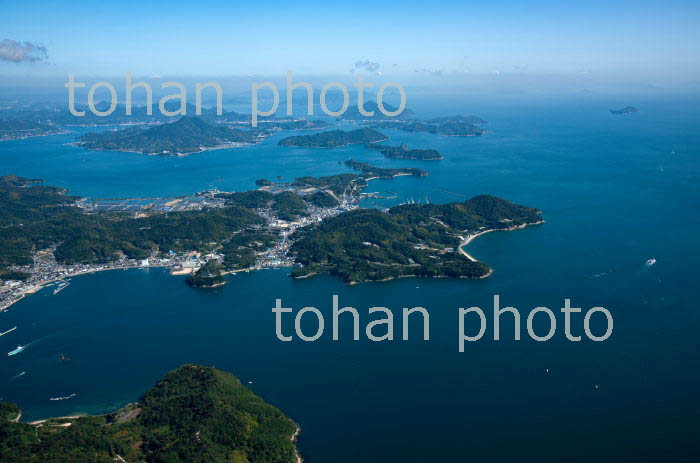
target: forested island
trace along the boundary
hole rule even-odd
[[[493,196],[478,196],[465,202],[440,205],[430,204],[406,204],[394,207],[385,212],[374,209],[358,209],[329,219],[315,226],[301,230],[290,251],[301,267],[294,270],[293,277],[304,278],[323,273],[330,273],[349,283],[385,280],[408,276],[482,278],[489,275],[491,270],[487,264],[471,259],[459,252],[459,246],[471,235],[489,230],[510,230],[541,222],[541,212],[536,209],[515,204]]]
[[[146,154],[173,155],[185,155],[215,149],[233,147],[260,142],[262,138],[266,136],[266,132],[259,130],[241,130],[210,122],[198,117],[184,117],[176,121],[154,126],[149,128],[133,127],[122,130],[86,134],[78,138],[77,144],[91,150],[125,151]]]
[[[0,109],[0,120],[26,122],[57,126],[84,126],[88,127],[122,125],[152,125],[175,121],[185,116],[202,118],[210,122],[223,123],[233,123],[238,125],[251,126],[251,115],[232,111],[223,111],[220,116],[215,107],[202,107],[198,116],[196,106],[190,102],[182,106],[180,102],[169,101],[164,104],[164,110],[175,115],[169,116],[162,113],[157,106],[151,108],[150,115],[147,106],[132,105],[130,116],[126,114],[126,105],[117,103],[111,114],[101,116],[95,115],[87,104],[75,104],[75,111],[85,113],[81,116],[74,115],[64,106],[33,108],[11,109]],[[265,128],[269,129],[278,128],[282,130],[313,129],[328,126],[326,122],[319,120],[294,119],[284,116],[272,115],[259,117],[259,122],[267,124]],[[111,111],[110,103],[102,101],[95,104],[95,109],[103,113]]]
[[[426,121],[416,121],[412,120],[402,121],[401,120],[383,121],[372,124],[370,127],[377,129],[391,129],[400,130],[408,132],[421,132],[451,136],[480,136],[487,132],[486,130],[476,126],[487,122],[475,116],[458,116],[449,116],[431,119]]]
[[[272,120],[262,119],[258,121],[258,126],[260,129],[271,130],[291,131],[298,130],[316,130],[329,127],[331,124],[321,120],[308,120],[304,119],[285,121],[287,120]]]
[[[186,283],[192,287],[203,288],[214,288],[222,286],[226,284],[226,280],[223,274],[223,266],[215,260],[211,260],[205,264],[192,275],[186,278]]]
[[[21,412],[16,405],[0,401],[0,460],[4,463],[74,463],[79,462],[102,463],[127,462],[134,463],[161,462],[216,463],[298,463],[299,459],[294,440],[299,430],[298,426],[275,407],[266,403],[247,388],[233,375],[213,368],[194,365],[185,365],[168,374],[143,396],[139,402],[107,415],[49,419],[29,424],[16,421]]]
[[[421,160],[441,160],[445,158],[441,153],[433,149],[410,149],[405,145],[401,144],[400,146],[391,146],[374,143],[366,145],[369,149],[377,150],[387,158],[396,159]]]
[[[350,159],[345,162],[345,165],[354,169],[355,170],[362,172],[364,179],[385,178],[391,178],[399,176],[408,175],[420,177],[424,177],[428,175],[428,172],[424,170],[415,168],[382,168],[370,165],[370,164],[357,161]]]
[[[368,128],[364,128],[350,131],[335,130],[317,133],[310,135],[294,136],[285,138],[279,141],[279,145],[286,146],[324,148],[333,148],[346,146],[350,144],[364,143],[364,144],[382,141],[389,139],[385,135],[375,130]]]

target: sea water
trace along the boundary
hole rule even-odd
[[[43,179],[83,196],[104,197],[187,195],[213,186],[226,190],[251,190],[256,179],[344,173],[348,157],[386,167],[419,167],[430,171],[429,177],[372,181],[367,191],[396,192],[395,200],[366,200],[365,206],[384,207],[408,200],[438,202],[461,201],[477,194],[489,193],[544,210],[545,224],[518,231],[486,234],[469,245],[468,252],[493,267],[494,275],[486,280],[410,279],[348,286],[329,275],[292,281],[289,268],[231,275],[227,287],[198,291],[160,269],[103,272],[74,278],[71,285],[54,296],[48,288],[21,301],[0,315],[0,330],[17,325],[18,330],[0,339],[0,397],[20,404],[26,420],[77,413],[105,413],[135,400],[169,370],[189,361],[226,369],[301,425],[300,451],[309,463],[534,460],[600,460],[682,458],[697,448],[699,404],[697,276],[700,192],[699,100],[675,96],[618,101],[584,97],[525,101],[515,96],[493,102],[419,101],[413,106],[421,115],[474,114],[487,120],[490,133],[482,137],[456,138],[386,130],[392,144],[439,149],[446,157],[440,162],[392,160],[357,145],[331,150],[279,147],[276,142],[288,133],[278,134],[256,146],[177,157],[89,151],[67,145],[76,134],[0,143],[0,173]],[[349,322],[339,342],[323,336],[318,342],[281,342],[275,337],[273,308],[278,297],[289,307],[317,306],[329,319],[333,294],[365,316],[368,307],[383,306],[398,312],[404,307],[425,306],[431,313],[431,340],[423,341],[419,332],[407,342],[352,341]],[[605,306],[614,316],[613,336],[603,343],[566,341],[561,325],[554,339],[540,344],[526,336],[514,342],[510,318],[502,321],[500,342],[493,341],[491,331],[458,353],[458,308],[479,306],[489,311],[494,293],[525,314],[538,305],[558,311],[567,297],[575,307]],[[611,116],[607,109],[633,103],[641,112],[628,116]],[[17,356],[4,356],[19,343],[28,347]],[[651,257],[658,261],[651,267],[643,265]],[[48,400],[75,394],[70,400]]]

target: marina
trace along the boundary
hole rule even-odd
[[[55,295],[57,294],[71,284],[67,281],[60,280],[60,281],[53,291],[54,296]]]

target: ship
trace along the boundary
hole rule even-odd
[[[26,347],[27,346],[24,346],[18,345],[17,348],[7,354],[9,356],[13,356],[18,354],[22,352]]]
[[[651,267],[652,266],[656,263],[656,259],[652,258],[650,259],[649,259],[645,262],[645,266],[647,267]]]

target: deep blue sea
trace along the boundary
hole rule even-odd
[[[516,232],[488,234],[475,240],[467,250],[494,268],[494,276],[485,280],[413,279],[348,286],[328,276],[294,281],[285,268],[230,276],[230,285],[211,291],[196,290],[160,269],[106,272],[74,278],[71,285],[56,295],[46,289],[21,301],[0,315],[0,332],[17,324],[18,330],[0,339],[0,397],[20,404],[26,420],[77,413],[105,413],[135,400],[168,371],[190,361],[230,370],[266,400],[278,406],[301,425],[300,451],[307,463],[483,461],[694,461],[700,450],[700,360],[697,268],[700,261],[700,99],[680,96],[609,99],[582,94],[574,98],[527,98],[509,94],[492,100],[459,98],[417,101],[412,105],[421,117],[472,113],[487,120],[490,133],[484,137],[460,138],[386,131],[392,142],[439,149],[447,159],[438,162],[394,161],[359,146],[329,150],[278,147],[279,134],[256,146],[175,158],[88,151],[67,145],[76,134],[0,143],[0,173],[43,179],[81,196],[104,197],[184,195],[212,187],[228,190],[251,190],[256,179],[331,174],[348,171],[342,162],[351,157],[383,166],[412,166],[428,169],[429,177],[373,181],[367,191],[395,191],[399,199],[378,203],[386,206],[408,199],[446,203],[486,192],[544,210],[545,224]],[[349,323],[341,327],[341,341],[330,340],[331,295],[360,311],[364,328],[369,307],[384,306],[395,311],[397,340],[384,343],[351,340]],[[313,305],[326,314],[327,334],[315,343],[277,341],[272,310],[276,297],[295,310]],[[614,316],[614,334],[604,343],[566,341],[560,308],[567,297],[584,310],[604,305]],[[458,353],[458,308],[472,306],[485,308],[489,324],[484,338]],[[527,337],[524,317],[538,305],[557,310],[557,332],[552,340],[540,344]],[[494,293],[523,313],[522,340],[513,341],[511,319],[503,318],[501,341],[494,341],[490,313]],[[430,310],[430,341],[421,341],[417,328],[409,341],[400,341],[402,307],[422,306]],[[631,116],[612,116],[607,109],[631,104],[641,111]],[[16,357],[4,356],[19,343],[29,347]],[[583,335],[582,314],[571,325],[575,335]],[[595,316],[592,330],[600,334],[605,328]],[[544,319],[536,319],[535,330],[545,332]],[[303,327],[313,332],[314,323],[305,317]],[[658,261],[653,267],[643,265],[650,257]],[[286,319],[285,332],[293,330],[292,320]],[[61,402],[48,398],[77,395]],[[470,332],[479,329],[471,318]]]

